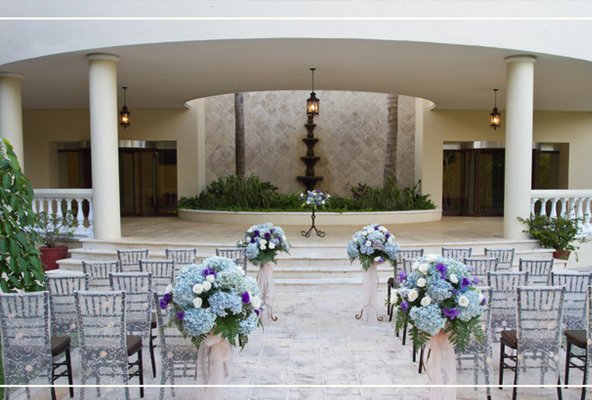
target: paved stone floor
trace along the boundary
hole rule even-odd
[[[316,292],[304,291],[277,293],[275,308],[278,320],[264,331],[260,329],[250,336],[250,340],[244,351],[234,350],[233,373],[229,385],[245,385],[250,387],[226,387],[222,398],[226,400],[293,400],[301,399],[322,400],[337,399],[341,400],[424,399],[429,398],[428,377],[417,372],[417,363],[412,363],[411,345],[402,346],[400,338],[394,337],[394,323],[380,322],[369,324],[355,319],[354,315],[360,311],[360,294],[355,291],[330,291]],[[520,399],[556,399],[556,393],[554,388],[520,390]],[[470,388],[458,388],[458,399],[485,398],[485,394]],[[148,351],[144,351],[145,379],[147,384],[159,384],[161,378],[152,379]],[[195,388],[178,388],[176,399],[196,399]],[[493,388],[493,399],[511,399],[511,388],[501,390]],[[563,392],[565,399],[579,399],[580,390],[572,388]],[[145,399],[158,399],[159,388],[146,388]],[[75,382],[78,382],[79,358],[74,352]],[[472,376],[462,374],[459,378],[459,383],[472,384]],[[572,383],[581,382],[581,374],[573,373]],[[131,388],[131,398],[138,398],[138,388]],[[379,388],[375,385],[404,385],[400,387]],[[188,380],[177,384],[193,385],[196,381]],[[303,385],[329,385],[325,387],[296,387]],[[65,399],[69,398],[62,388],[59,398]],[[506,374],[506,382],[512,382],[512,372]],[[268,385],[295,385],[292,387],[272,387]],[[171,398],[171,391],[167,389],[165,398]],[[494,357],[494,365],[500,361],[496,353]],[[94,398],[94,390],[89,390],[90,398]],[[497,365],[493,373],[497,382]],[[137,385],[137,377],[130,382]],[[80,389],[76,389],[77,397]]]

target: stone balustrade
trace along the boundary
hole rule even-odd
[[[70,211],[74,214],[75,224],[74,239],[94,238],[93,217],[93,189],[34,189],[33,211],[38,212],[46,211],[49,212],[55,212],[60,216]]]
[[[531,190],[531,214],[536,215],[546,215],[552,218],[559,216],[568,216],[571,218],[581,218],[582,222],[579,223],[581,234],[587,236],[592,236],[592,212],[591,208],[592,196],[592,190]]]

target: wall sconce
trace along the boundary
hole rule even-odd
[[[490,115],[490,127],[494,129],[495,131],[501,124],[501,115],[498,111],[498,110],[496,106],[497,98],[497,93],[498,89],[494,89],[495,97],[495,101],[493,110],[491,114]]]
[[[124,95],[124,104],[119,114],[120,114],[119,123],[124,129],[130,126],[130,117],[131,113],[128,109],[126,105],[126,93],[127,87],[123,87]]]
[[[307,114],[309,117],[313,117],[318,115],[319,113],[319,99],[316,98],[314,90],[314,72],[317,68],[309,68],[312,72],[312,90],[311,95],[309,99],[307,99]]]

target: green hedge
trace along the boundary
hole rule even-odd
[[[257,176],[253,175],[246,178],[234,175],[220,178],[209,185],[197,196],[179,198],[179,209],[185,209],[231,211],[307,211],[302,209],[299,193],[278,193],[278,188],[269,182],[263,181]],[[359,184],[351,188],[352,197],[331,196],[330,200],[323,211],[335,212],[356,211],[388,211],[421,210],[436,209],[434,203],[425,195],[420,195],[420,182],[412,188],[399,189],[394,180],[389,178],[382,187],[371,187],[365,184]]]

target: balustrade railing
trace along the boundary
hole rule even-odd
[[[74,239],[94,238],[93,217],[93,193],[92,189],[34,189],[33,211],[38,212],[46,211],[51,213],[55,212],[59,217],[71,211],[75,220]]]
[[[531,190],[531,214],[538,215],[545,215],[554,218],[558,216],[567,216],[571,218],[580,218],[582,222],[579,222],[580,231],[580,235],[585,236],[592,236],[592,190]]]

